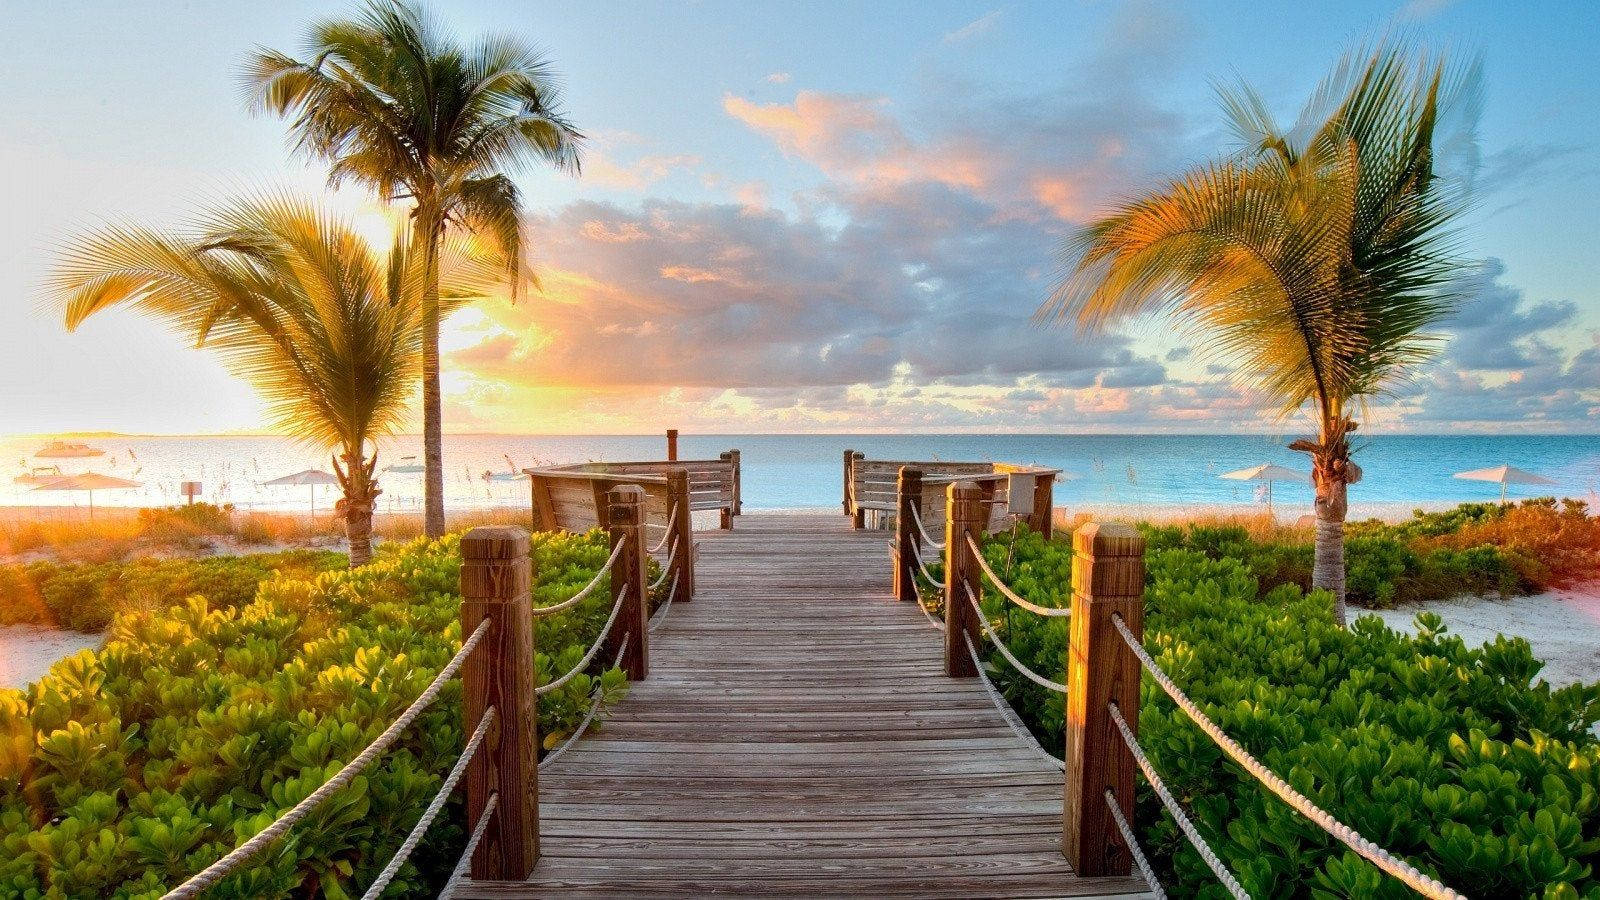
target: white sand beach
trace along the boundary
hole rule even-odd
[[[14,625],[0,627],[0,688],[21,688],[45,674],[55,662],[84,649],[97,649],[101,644],[104,636],[35,625]]]
[[[1453,633],[1474,644],[1492,640],[1497,633],[1527,638],[1535,655],[1547,663],[1540,675],[1555,685],[1600,681],[1600,581],[1528,596],[1505,599],[1469,597],[1423,605],[1404,605],[1391,610],[1375,611],[1391,628],[1414,633],[1413,618],[1420,610],[1438,614]]]

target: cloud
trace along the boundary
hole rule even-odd
[[[967,191],[994,207],[997,216],[1081,224],[1114,200],[1160,176],[1171,174],[1201,154],[1186,114],[1155,103],[1152,88],[1185,52],[1189,40],[1182,21],[1163,6],[1138,6],[1138,13],[1122,13],[1092,56],[1070,70],[1062,81],[1030,93],[994,93],[972,84],[932,81],[926,88],[927,99],[902,107],[881,96],[799,91],[790,102],[763,103],[733,94],[724,95],[723,108],[728,115],[771,140],[786,156],[814,165],[837,189],[878,190],[931,182]]]
[[[764,79],[765,82],[773,84],[788,84],[792,79],[792,74],[785,71],[769,73]]]
[[[942,42],[947,45],[961,43],[988,32],[993,29],[1001,17],[1003,11],[996,9],[944,35]]]

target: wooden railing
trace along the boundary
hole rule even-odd
[[[645,490],[647,524],[661,525],[670,509],[666,486],[672,473],[682,473],[687,479],[688,511],[719,510],[721,529],[732,528],[732,518],[741,514],[740,451],[730,449],[715,459],[587,463],[526,469],[524,473],[530,477],[535,528],[542,529],[586,530],[604,522],[605,493],[618,484],[636,484]]]
[[[1065,685],[1052,682],[1016,662],[986,622],[981,622],[977,599],[983,596],[986,571],[975,551],[991,528],[990,491],[974,479],[944,484],[943,542],[944,668],[950,678],[982,677],[998,705],[1004,703],[989,684],[976,650],[990,640],[1031,679],[1066,696],[1065,744],[1058,763],[1064,771],[1062,851],[1080,876],[1127,875],[1134,859],[1114,824],[1112,806],[1131,822],[1135,762],[1107,710],[1115,705],[1136,729],[1139,705],[1140,662],[1118,635],[1112,617],[1117,616],[1137,634],[1143,623],[1144,540],[1132,527],[1115,523],[1088,523],[1073,534],[1074,559]],[[919,602],[913,581],[924,568],[919,553],[932,557],[933,547],[908,513],[899,517],[897,548],[905,545],[913,571],[904,572],[897,551],[896,589],[900,599]],[[914,491],[898,498],[907,504],[922,496],[914,470],[902,470],[902,487],[909,482]],[[1005,707],[1001,712],[1025,740],[1033,740]]]
[[[537,620],[542,611],[531,606],[531,586],[535,577],[527,534],[516,528],[476,528],[462,538],[462,628],[472,630],[489,621],[481,652],[470,658],[463,672],[463,716],[469,727],[491,708],[501,711],[480,752],[467,771],[467,820],[469,831],[482,839],[469,846],[471,878],[481,880],[524,880],[539,859],[538,717],[537,696],[545,691],[536,681]],[[612,617],[586,658],[614,661],[631,681],[644,680],[650,672],[650,633],[660,622],[651,622],[647,561],[653,548],[670,560],[660,582],[672,585],[657,620],[672,602],[691,602],[693,590],[693,537],[689,522],[687,474],[680,469],[662,479],[675,511],[661,540],[652,542],[646,534],[651,493],[641,484],[618,484],[605,491],[603,521],[613,553],[608,564]]]

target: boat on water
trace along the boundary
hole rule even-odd
[[[106,451],[86,444],[56,440],[51,442],[34,454],[37,458],[79,458],[103,456]]]
[[[418,474],[425,472],[425,467],[420,463],[416,462],[417,457],[413,455],[401,457],[401,463],[385,467],[385,472],[397,474]]]
[[[27,472],[17,476],[13,479],[15,483],[33,486],[40,486],[51,483],[67,476],[58,465],[30,467]]]

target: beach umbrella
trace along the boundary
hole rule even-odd
[[[1302,473],[1274,464],[1262,464],[1256,466],[1221,474],[1220,478],[1230,480],[1265,482],[1267,490],[1267,501],[1270,514],[1272,510],[1272,486],[1274,482],[1309,483],[1309,477]]]
[[[36,491],[87,491],[89,506],[89,518],[93,518],[93,491],[98,490],[106,490],[136,488],[143,486],[138,482],[92,472],[88,472],[77,475],[67,476],[53,480],[32,489]]]
[[[1457,479],[1496,482],[1501,485],[1500,501],[1505,503],[1508,484],[1544,485],[1555,485],[1559,482],[1507,465],[1456,473],[1452,477]]]
[[[336,476],[325,471],[314,469],[309,469],[264,482],[262,486],[308,486],[310,491],[311,515],[315,517],[315,488],[319,485],[338,485],[339,481]]]

